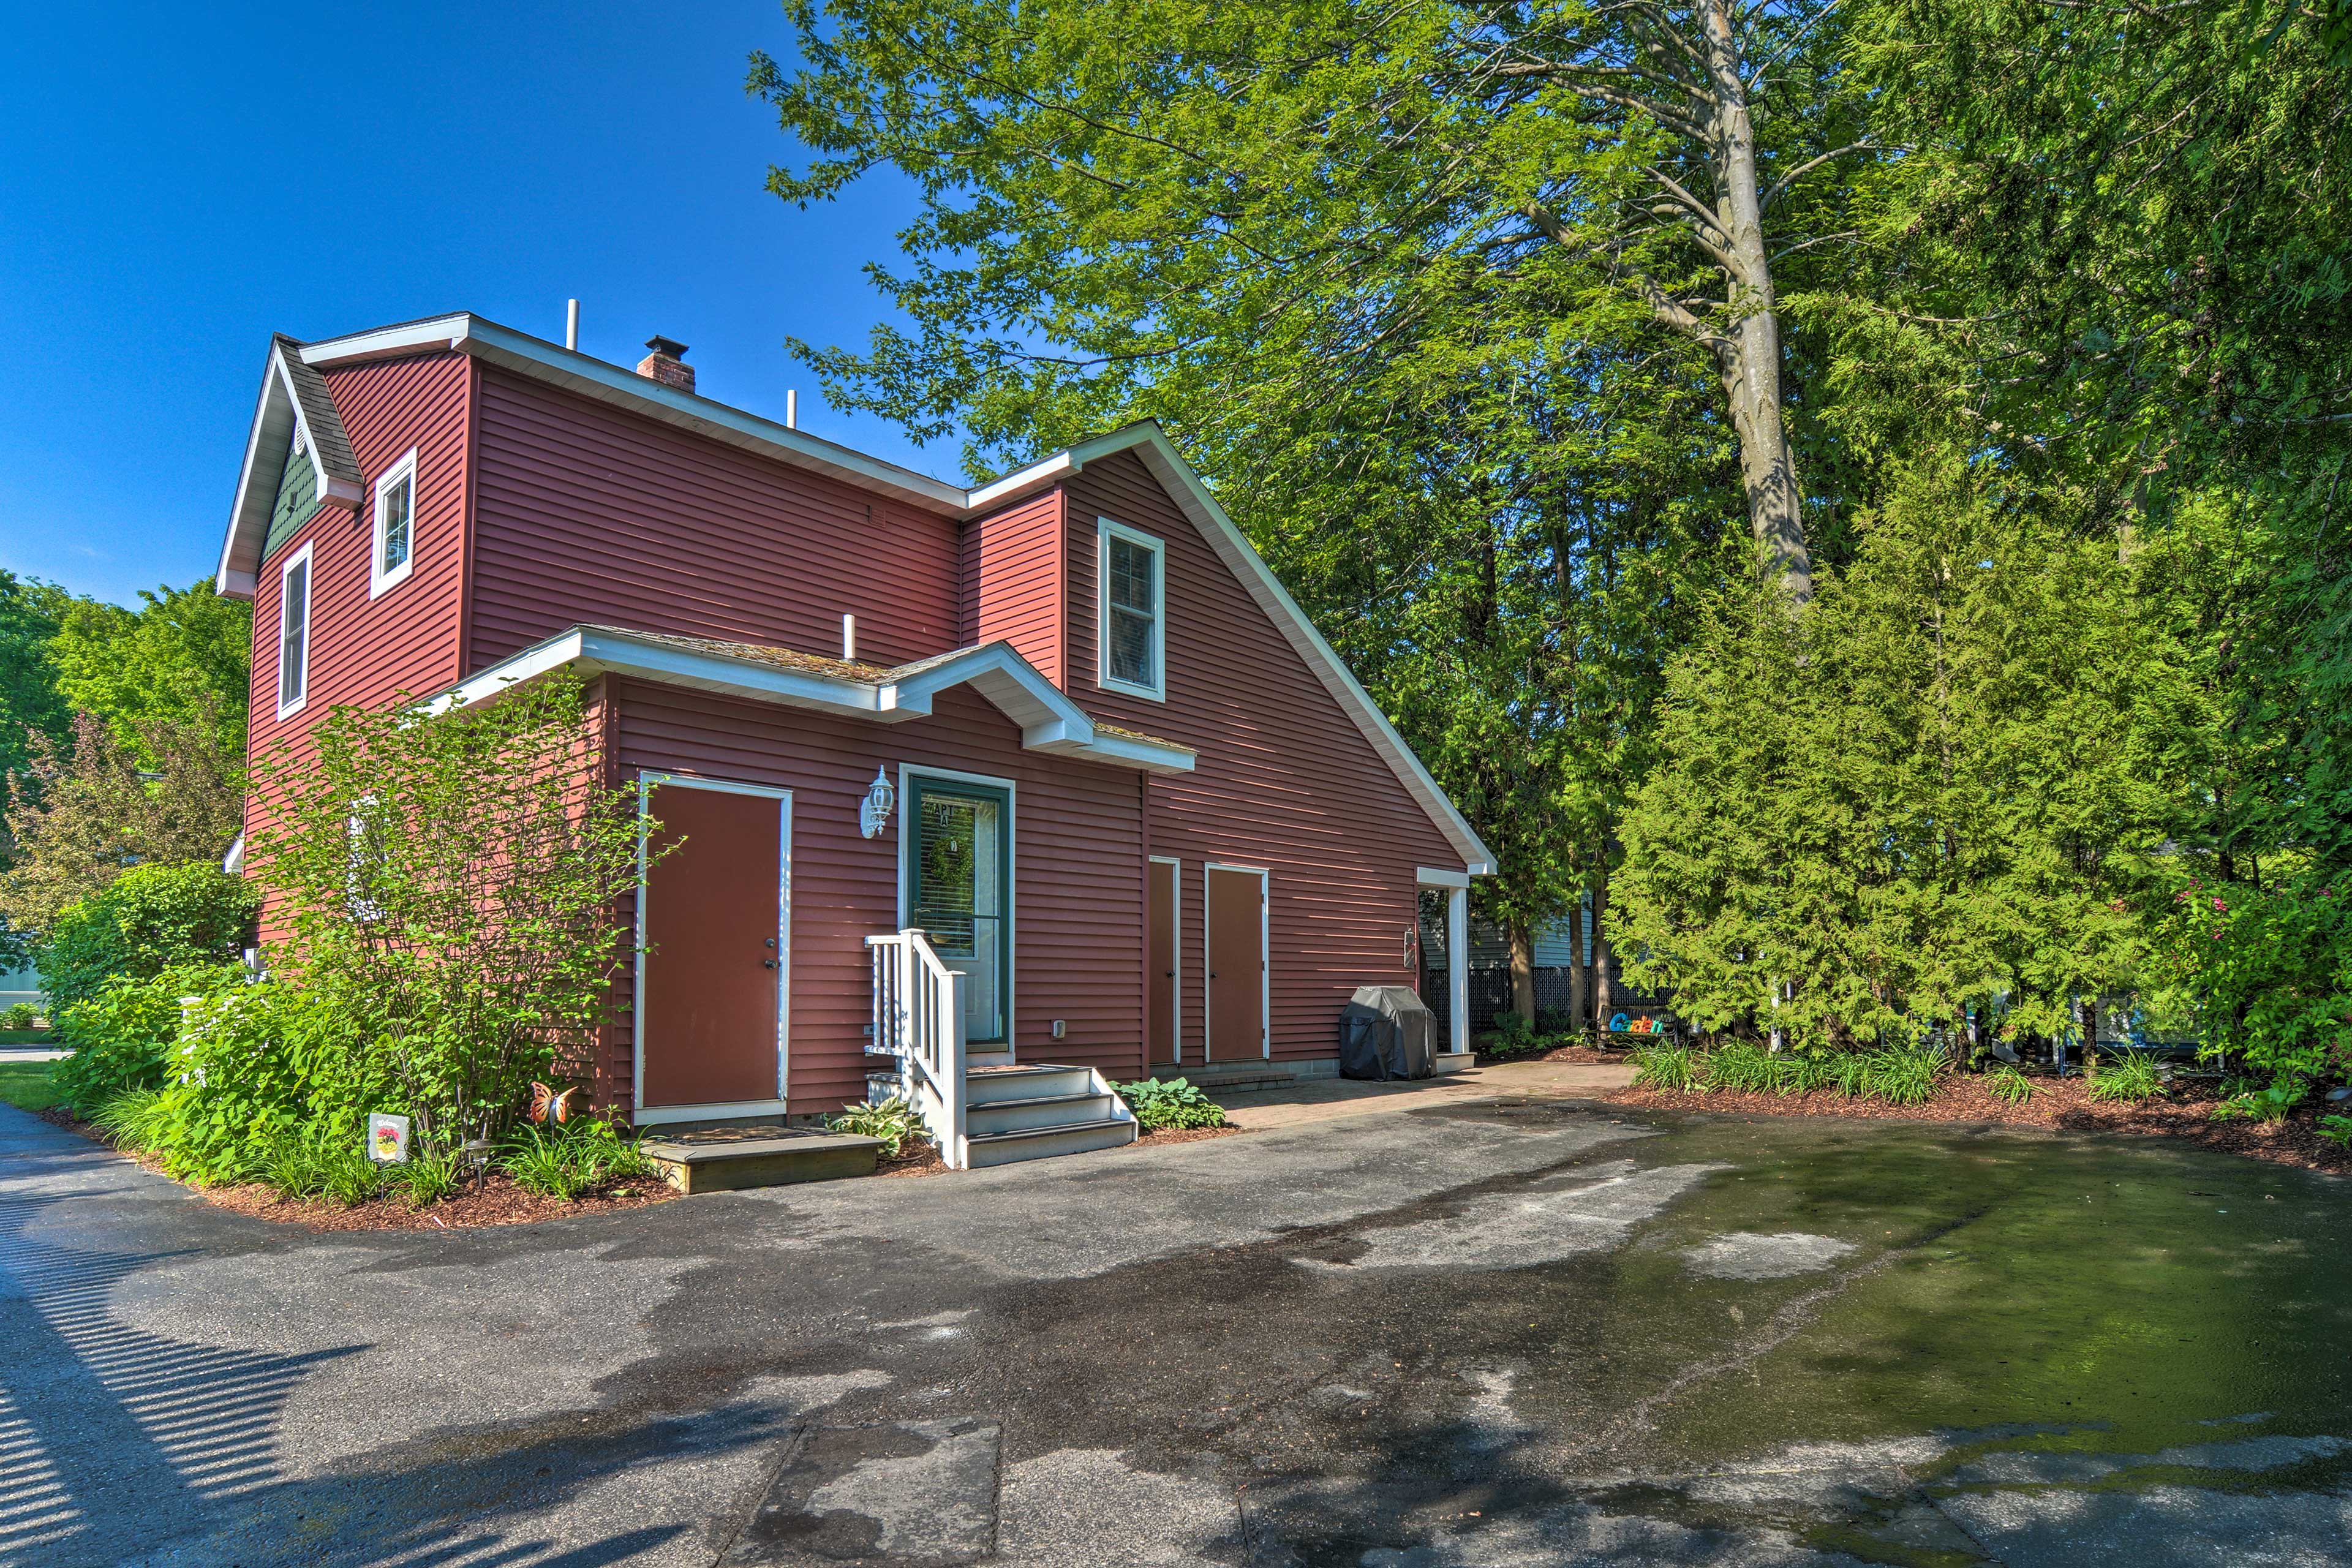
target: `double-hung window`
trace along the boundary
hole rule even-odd
[[[1104,517],[1098,521],[1100,637],[1099,680],[1106,688],[1156,700],[1165,700],[1164,546],[1161,541]]]
[[[307,542],[282,567],[279,600],[278,660],[277,715],[280,720],[299,710],[307,699],[307,667],[310,646],[310,595],[312,552]]]
[[[381,595],[405,579],[413,565],[417,454],[414,447],[379,479],[374,492],[371,577],[371,598]]]

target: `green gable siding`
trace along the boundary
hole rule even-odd
[[[265,561],[289,542],[319,508],[319,484],[313,458],[308,449],[289,454],[279,482],[264,544],[263,557]]]

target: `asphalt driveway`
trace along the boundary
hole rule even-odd
[[[224,1212],[26,1115],[0,1107],[0,1563],[35,1564],[1011,1563],[1454,1565],[1584,1563],[2159,1564],[2352,1563],[2352,1188],[2341,1181],[2155,1144],[1866,1122],[1643,1118],[1585,1102],[1505,1101],[1443,1106],[932,1179],[833,1183],[509,1230],[316,1236]]]

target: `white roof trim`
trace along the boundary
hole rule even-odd
[[[1466,889],[1470,883],[1470,875],[1463,871],[1421,867],[1416,868],[1416,881],[1419,886],[1454,889]]]
[[[272,342],[233,503],[231,522],[215,574],[215,592],[223,596],[250,599],[255,592],[277,489],[275,483],[257,483],[265,453],[289,450],[297,429],[313,456],[320,503],[356,507],[361,500],[356,485],[327,473],[315,431],[310,429],[285,362],[283,343]]]
[[[1185,747],[1098,731],[1089,718],[1006,644],[992,644],[921,667],[904,679],[878,682],[785,668],[761,661],[680,648],[659,640],[607,629],[575,627],[522,651],[471,678],[430,701],[426,710],[438,713],[487,701],[514,687],[567,667],[582,674],[610,673],[751,700],[895,722],[928,716],[938,692],[967,683],[1023,729],[1024,747],[1158,773],[1191,773],[1196,755]]]

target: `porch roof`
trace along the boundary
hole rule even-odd
[[[1163,774],[1191,772],[1197,754],[1191,749],[1160,738],[1097,723],[1006,642],[991,642],[891,668],[761,645],[584,624],[569,628],[478,673],[444,693],[430,705],[435,712],[484,702],[516,686],[563,668],[583,674],[606,673],[892,723],[929,715],[938,692],[967,684],[1022,728],[1024,747]]]

